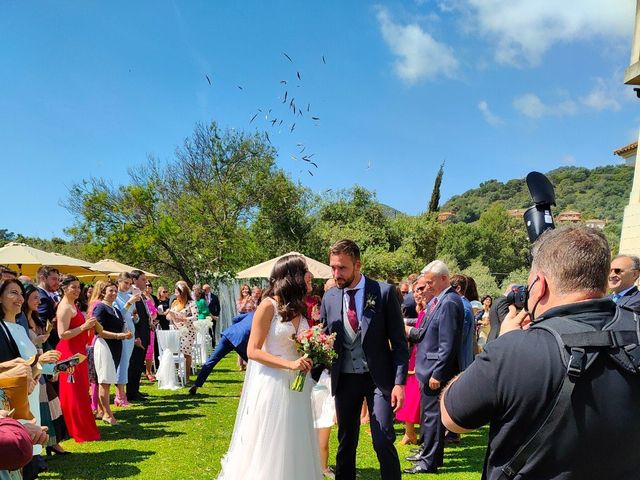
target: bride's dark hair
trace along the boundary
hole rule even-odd
[[[307,270],[307,266],[303,257],[299,255],[288,255],[279,259],[274,266],[271,272],[269,280],[269,285],[264,293],[263,297],[279,297],[278,312],[284,321],[290,321],[298,315],[305,316],[307,309],[304,300],[307,293],[306,285],[304,277]]]

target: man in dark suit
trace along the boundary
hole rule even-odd
[[[459,364],[458,360],[464,316],[464,308],[461,298],[450,285],[449,270],[442,261],[436,260],[426,266],[422,272],[426,286],[426,293],[433,296],[427,307],[426,317],[421,327],[408,329],[408,336],[410,341],[417,344],[415,371],[421,386],[422,426],[423,444],[419,453],[406,459],[415,462],[414,466],[403,470],[407,474],[426,473],[436,473],[443,462],[445,429],[441,422],[438,398],[443,388],[459,371]]]
[[[209,311],[213,319],[213,325],[210,330],[210,334],[212,341],[212,347],[215,348],[215,333],[216,323],[220,315],[221,308],[220,303],[218,296],[211,291],[210,285],[206,284],[202,286],[205,293],[205,300],[208,306]]]
[[[625,306],[635,308],[640,307],[640,293],[636,285],[635,285],[640,275],[640,258],[633,255],[618,255],[612,260],[608,280],[608,287],[611,292],[611,298],[619,306]]]
[[[253,316],[255,312],[247,312],[234,317],[230,326],[222,332],[220,342],[202,367],[194,384],[189,390],[190,395],[195,395],[198,388],[202,387],[204,383],[216,365],[230,352],[235,350],[246,363],[248,361],[247,350],[248,340],[250,335]]]
[[[55,324],[56,310],[58,304],[60,300],[58,293],[60,282],[60,275],[58,269],[44,265],[37,270],[38,285],[37,289],[40,297],[40,304],[38,307],[38,315],[42,324],[46,326],[48,320],[54,325],[50,335],[48,341],[52,348],[55,348],[59,340],[57,329]]]
[[[151,317],[144,294],[147,281],[145,274],[139,270],[133,270],[130,273],[134,288],[134,296],[140,293],[140,298],[134,305],[138,320],[135,324],[135,340],[128,371],[128,380],[126,388],[126,393],[128,401],[141,401],[145,399],[147,395],[140,392],[140,377],[145,368],[145,356],[150,340],[150,325]]]
[[[410,319],[414,320],[411,324],[415,324],[415,319],[417,319],[416,301],[413,294],[410,289],[410,283],[405,281],[400,283],[400,292],[403,298],[401,305],[401,311],[404,319]]]
[[[380,477],[385,480],[399,480],[401,476],[399,458],[395,447],[394,412],[401,407],[404,401],[404,387],[407,374],[408,350],[398,297],[393,286],[372,280],[361,274],[360,252],[358,247],[352,240],[340,240],[331,247],[329,257],[334,279],[337,287],[326,292],[321,305],[321,320],[329,333],[336,333],[335,349],[338,355],[332,366],[331,379],[338,423],[338,435],[339,445],[336,458],[336,480],[354,480],[356,476],[356,451],[358,442],[362,402],[366,399],[370,414],[373,443],[380,465]]]

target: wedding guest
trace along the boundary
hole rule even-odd
[[[16,279],[0,281],[0,334],[3,338],[4,345],[0,350],[0,361],[13,360],[19,358],[23,360],[27,360],[38,354],[37,349],[22,326],[15,324],[16,317],[21,311],[24,300],[24,290],[22,284]],[[29,409],[34,418],[32,423],[40,428],[41,422],[39,403],[40,391],[38,386],[39,376],[29,375],[29,384],[28,395]],[[31,479],[36,478],[40,472],[47,468],[40,454],[43,447],[39,444],[33,446],[33,458],[24,469],[25,477]],[[55,363],[60,357],[60,353],[56,351],[50,351],[41,355],[38,360],[40,364]],[[0,472],[0,476],[4,476],[4,473]]]
[[[9,268],[4,266],[0,266],[0,280],[6,280],[17,279],[18,275],[16,271],[12,270]]]
[[[213,324],[209,331],[212,342],[212,348],[215,349],[216,345],[215,336],[216,324],[219,318],[221,310],[220,302],[218,296],[211,291],[210,285],[206,284],[202,286],[205,293],[205,299],[207,303],[209,311],[212,317]]]
[[[305,283],[307,287],[307,294],[304,299],[307,310],[307,319],[311,327],[318,322],[320,317],[320,304],[321,300],[319,296],[313,294],[313,274],[308,270],[305,275]]]
[[[137,316],[137,321],[135,324],[135,333],[134,346],[129,363],[128,378],[126,388],[128,401],[146,401],[147,394],[140,392],[140,384],[141,376],[145,370],[145,358],[150,339],[152,316],[149,310],[144,293],[147,281],[145,272],[136,269],[130,272],[130,276],[133,283],[132,295],[136,298],[134,311]]]
[[[58,269],[43,264],[37,271],[38,286],[41,302],[38,311],[42,324],[46,325],[46,321],[50,321],[56,327],[56,308],[60,298],[58,291],[60,283],[60,275]],[[57,328],[54,328],[51,333],[49,340],[49,344],[54,348],[56,347],[58,340]]]
[[[94,331],[92,330],[87,332],[88,339],[87,356],[87,362],[90,388],[91,408],[95,416],[102,418],[104,414],[101,410],[99,399],[99,384],[94,361],[94,350],[96,337]],[[103,298],[102,292],[107,283],[105,280],[98,280],[88,300],[88,305],[85,318],[89,318],[93,317],[93,311]]]
[[[157,304],[158,300],[153,293],[153,287],[151,282],[147,281],[144,293],[148,311],[150,315],[151,328],[150,329],[150,339],[145,356],[145,372],[147,379],[151,382],[155,382],[156,380],[153,374],[152,370],[156,354],[154,353],[158,351],[157,344],[157,339],[155,333],[158,323],[157,317],[158,315]]]
[[[119,365],[122,352],[122,341],[134,337],[131,331],[123,332],[125,325],[121,312],[112,306],[117,297],[118,287],[114,282],[108,282],[101,290],[102,301],[93,309],[93,316],[102,327],[101,331],[97,334],[94,349],[95,366],[100,390],[99,394],[100,404],[103,413],[102,420],[111,425],[116,425],[117,422],[110,407],[110,386],[117,383],[116,365]]]
[[[491,330],[490,319],[490,312],[493,301],[492,297],[489,295],[485,295],[482,299],[483,311],[479,314],[476,315],[476,322],[478,326],[477,345],[478,353],[482,352],[488,340],[489,334]]]
[[[314,427],[316,431],[318,442],[321,469],[325,478],[335,478],[335,474],[328,464],[329,454],[329,440],[332,427],[335,425],[335,402],[331,392],[331,379],[329,369],[323,369],[319,379],[312,389],[311,396],[314,415]],[[304,298],[307,309],[308,321],[310,328],[319,321],[321,300],[319,296],[313,295],[313,284],[312,286],[313,275],[308,270],[304,277],[308,295]]]
[[[170,308],[169,294],[167,288],[163,286],[158,288],[158,295],[157,293],[158,301],[157,309],[158,311],[158,317],[157,317],[161,330],[169,330],[169,322],[166,317],[166,313]]]
[[[49,375],[42,375],[39,383],[40,393],[40,408],[41,424],[48,428],[47,454],[69,454],[59,443],[69,438],[62,413],[58,394],[54,386],[53,377]],[[49,335],[46,326],[41,325],[38,313],[38,307],[40,303],[40,298],[38,290],[34,285],[28,284],[25,288],[25,300],[22,309],[29,323],[30,331],[28,335],[40,354],[52,350],[48,342]]]
[[[259,305],[262,299],[262,293],[263,293],[261,288],[257,286],[254,286],[252,290],[252,297],[255,303],[256,307]]]
[[[257,306],[255,300],[251,294],[251,290],[248,284],[243,284],[240,288],[240,294],[236,302],[236,309],[238,314],[242,313],[246,313],[251,311],[255,311]]]
[[[117,298],[114,303],[116,307],[120,312],[124,320],[126,331],[135,332],[135,327],[133,316],[134,306],[139,296],[132,296],[130,291],[132,284],[131,278],[129,272],[124,272],[119,275],[117,280],[118,288]],[[117,381],[117,389],[114,404],[121,407],[128,407],[129,405],[125,389],[128,379],[128,372],[130,361],[134,346],[134,339],[130,338],[122,341],[122,350],[119,364],[116,369]]]
[[[100,434],[97,428],[87,393],[89,389],[88,369],[86,361],[73,367],[73,383],[70,382],[70,372],[60,372],[59,377],[59,388],[61,405],[69,433],[77,442],[94,441],[100,439]],[[65,275],[60,283],[63,293],[57,311],[57,327],[60,341],[57,347],[64,360],[76,354],[86,355],[86,348],[88,337],[87,332],[94,329],[96,323],[95,319],[85,319],[82,313],[75,307],[75,303],[80,293],[80,283],[76,276],[70,275]]]
[[[400,443],[404,445],[417,443],[417,434],[415,429],[415,425],[420,423],[420,386],[415,374],[416,353],[417,345],[410,345],[410,352],[407,381],[405,388],[405,402],[401,409],[396,412],[396,419],[405,423],[405,433]],[[416,303],[417,319],[414,327],[419,328],[426,321],[425,316],[425,306],[432,299],[432,295],[425,292],[426,282],[425,277],[419,276],[412,288],[413,295]]]
[[[197,291],[195,298],[198,314],[198,319],[204,319],[211,316],[205,297],[205,292],[201,289]]]
[[[196,337],[196,331],[192,321],[197,317],[197,309],[191,297],[191,292],[187,283],[183,281],[176,282],[175,291],[176,298],[172,304],[167,317],[176,328],[186,327],[187,331],[182,336],[180,340],[180,351],[185,358],[187,384],[190,384],[190,379],[192,360],[192,352]]]

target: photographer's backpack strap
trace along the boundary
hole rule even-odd
[[[614,317],[601,331],[587,324],[566,318],[552,318],[531,326],[549,332],[556,340],[567,372],[541,424],[525,444],[521,446],[508,463],[501,468],[502,472],[498,479],[503,480],[513,479],[522,469],[528,460],[538,452],[552,437],[562,423],[570,409],[573,389],[583,372],[591,366],[600,353],[606,353],[623,370],[635,374],[640,374],[640,331],[637,313],[627,310],[618,308]]]

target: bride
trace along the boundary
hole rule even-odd
[[[307,380],[303,392],[291,391],[290,385],[297,371],[308,372],[312,365],[312,361],[299,355],[291,338],[297,332],[309,328],[305,315],[306,307],[304,300],[306,293],[305,274],[307,270],[304,258],[298,255],[289,255],[279,259],[271,272],[268,287],[254,317],[247,350],[249,360],[233,433],[229,450],[220,463],[223,467],[217,479],[236,480],[248,479],[299,480],[317,480],[322,479],[316,436],[313,425],[310,391],[313,382]]]

